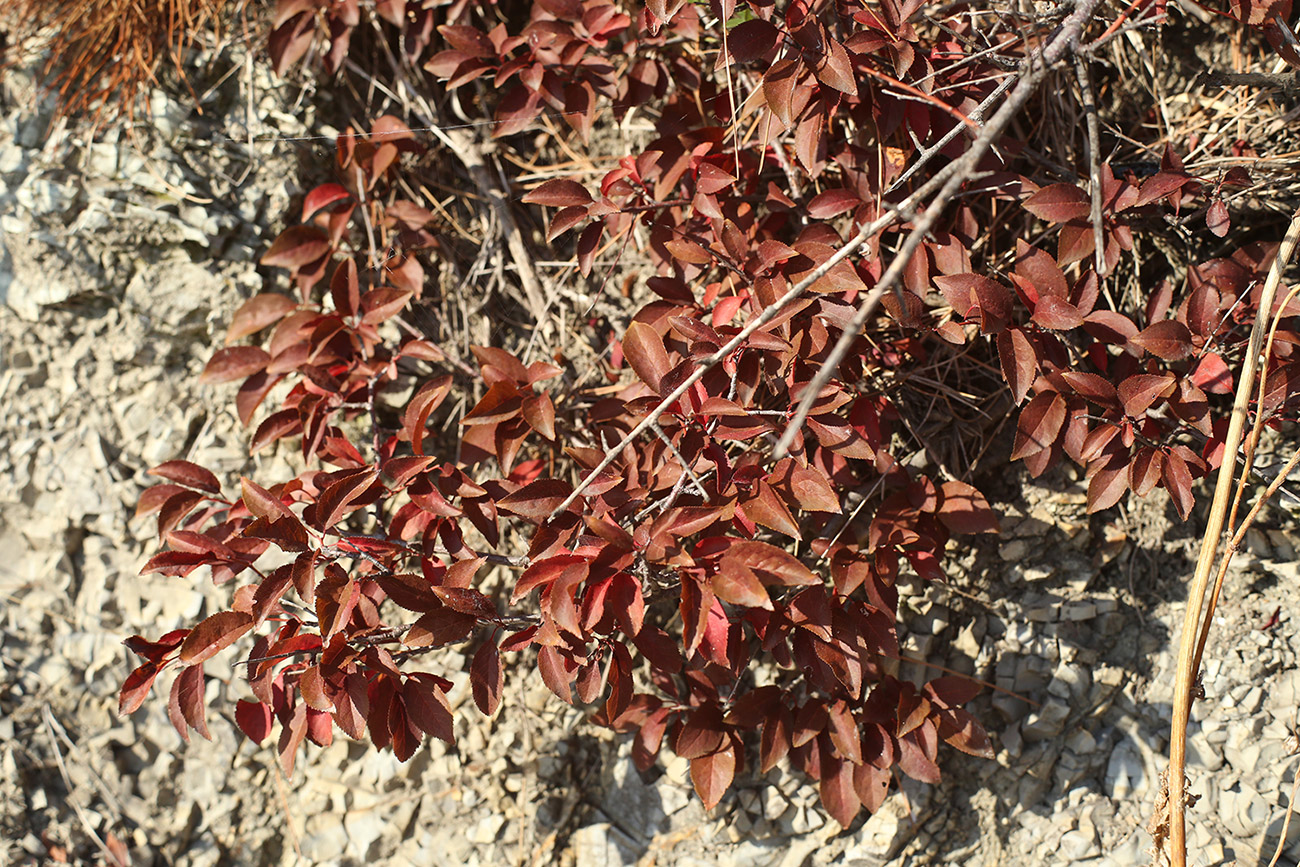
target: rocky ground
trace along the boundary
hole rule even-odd
[[[673,760],[642,777],[632,766],[629,741],[589,727],[535,678],[508,677],[505,703],[493,721],[472,710],[457,715],[457,749],[432,741],[408,764],[346,740],[307,753],[287,780],[270,750],[241,741],[229,717],[212,721],[213,742],[182,743],[158,699],[127,720],[116,715],[116,691],[134,662],[120,640],[138,631],[154,635],[200,616],[220,592],[190,581],[137,574],[153,545],[150,522],[130,520],[149,465],[183,455],[234,477],[251,467],[228,394],[198,387],[195,381],[238,303],[264,286],[255,262],[292,198],[301,144],[257,138],[329,134],[292,106],[299,94],[238,58],[222,57],[235,75],[209,93],[204,117],[158,92],[151,103],[152,126],[132,137],[110,127],[92,144],[53,126],[21,74],[7,74],[0,121],[0,703],[0,864],[97,863],[125,844],[135,865],[409,864],[675,865],[1122,865],[1148,861],[1148,822],[1164,762],[1183,588],[1199,536],[1157,496],[1112,515],[1087,518],[1082,485],[1068,475],[996,491],[1006,533],[986,546],[953,548],[952,584],[907,588],[907,654],[982,677],[1004,689],[976,701],[999,750],[991,762],[949,753],[942,785],[904,784],[877,814],[844,832],[818,812],[816,789],[778,768],[765,778],[747,777],[709,814],[690,793],[686,761]],[[1272,510],[1236,563],[1216,623],[1191,739],[1193,864],[1266,865],[1272,856],[1296,772],[1299,638],[1292,603],[1298,579],[1296,511]],[[243,695],[229,671],[208,681],[211,691]],[[1300,859],[1300,822],[1281,863]],[[452,704],[468,703],[461,676]]]

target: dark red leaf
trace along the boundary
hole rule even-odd
[[[1105,406],[1117,406],[1117,395],[1115,387],[1110,381],[1096,374],[1074,371],[1063,371],[1061,376],[1077,394],[1094,403]]]
[[[145,662],[130,673],[123,683],[119,695],[119,714],[124,716],[135,712],[145,700],[154,681],[161,670],[159,666],[153,662]]]
[[[312,226],[294,226],[284,231],[272,244],[260,261],[263,266],[278,267],[295,270],[316,261],[327,254],[331,248],[328,234],[322,229]]]
[[[1191,374],[1191,381],[1204,392],[1216,394],[1231,394],[1233,389],[1233,377],[1231,372],[1220,356],[1215,353],[1208,353],[1202,357]]]
[[[271,359],[270,355],[260,347],[246,346],[224,348],[216,352],[205,367],[199,378],[200,383],[218,384],[248,377],[265,370]]]
[[[500,703],[504,685],[503,672],[498,647],[494,641],[490,640],[481,645],[474,656],[470,672],[471,684],[474,701],[482,713],[489,716],[494,714]]]
[[[1193,481],[1187,462],[1174,450],[1165,454],[1162,476],[1164,486],[1168,491],[1182,519],[1186,520],[1190,514],[1193,504],[1193,498],[1191,488]]]
[[[346,188],[336,183],[326,183],[316,187],[308,193],[304,199],[302,215],[302,222],[306,223],[314,213],[350,196]]]
[[[754,61],[767,57],[776,47],[781,37],[780,31],[770,22],[759,19],[751,19],[736,26],[727,32],[727,45],[733,58],[742,63]]]
[[[938,516],[941,522],[953,532],[965,534],[988,533],[1000,532],[1000,526],[996,514],[981,493],[971,486],[959,481],[950,481],[942,484],[943,501]]]
[[[247,613],[234,611],[222,611],[210,616],[198,624],[189,634],[180,647],[179,660],[186,665],[192,665],[203,662],[234,642],[254,626],[254,618]]]
[[[558,178],[546,181],[527,193],[521,198],[524,202],[559,208],[580,207],[591,204],[593,200],[592,196],[582,184],[568,179]]]
[[[1091,200],[1087,192],[1073,184],[1057,183],[1042,188],[1027,198],[1022,204],[1023,208],[1043,220],[1055,223],[1062,223],[1087,217],[1090,212]]]
[[[624,357],[643,382],[658,392],[661,379],[671,370],[672,366],[661,336],[656,329],[639,321],[634,321],[628,327],[622,341]]]
[[[1130,343],[1139,347],[1166,361],[1178,361],[1191,354],[1193,348],[1190,331],[1186,325],[1176,320],[1161,320],[1149,326],[1130,338]]]
[[[236,312],[233,317],[224,341],[228,345],[244,337],[257,332],[277,322],[297,307],[296,302],[287,296],[276,293],[260,293],[245,301]]]
[[[1207,228],[1210,232],[1220,238],[1225,237],[1230,227],[1230,218],[1228,208],[1222,199],[1216,198],[1211,202],[1206,211],[1205,220]]]
[[[532,482],[497,502],[500,509],[520,516],[536,520],[542,520],[549,516],[573,491],[573,487],[567,482],[557,479],[543,478]]]
[[[1037,369],[1037,360],[1032,344],[1020,328],[1009,328],[998,334],[997,343],[1000,364],[1005,379],[1012,392],[1015,403],[1019,404],[1027,396],[1035,377]]]
[[[1110,507],[1116,504],[1129,487],[1129,478],[1128,465],[1124,463],[1117,467],[1100,470],[1093,475],[1089,482],[1087,498],[1087,510],[1090,514]]]
[[[717,752],[691,760],[690,766],[691,776],[695,789],[706,809],[711,809],[716,806],[734,778],[736,763],[734,748],[729,745]]]
[[[1049,330],[1063,331],[1076,328],[1084,324],[1084,318],[1073,304],[1061,298],[1051,295],[1040,295],[1038,302],[1035,306],[1031,321]]]
[[[213,494],[220,495],[221,489],[218,479],[212,472],[191,462],[183,460],[174,460],[162,463],[148,470],[149,474],[164,478],[190,488],[206,491]]]
[[[1017,460],[1029,455],[1035,454],[1051,446],[1056,440],[1065,420],[1066,412],[1066,403],[1059,393],[1045,392],[1037,395],[1023,408],[1019,418],[1011,460]]]
[[[819,789],[820,799],[828,814],[843,828],[847,829],[860,810],[861,803],[854,784],[854,770],[857,764],[831,756],[821,755],[821,776]]]
[[[273,714],[270,707],[257,701],[238,700],[235,711],[235,718],[238,726],[245,735],[256,744],[260,746],[270,734],[273,724]]]
[[[1176,381],[1173,375],[1167,373],[1158,375],[1152,374],[1136,374],[1125,379],[1117,388],[1118,396],[1126,412],[1130,417],[1138,418],[1158,400],[1171,394]]]

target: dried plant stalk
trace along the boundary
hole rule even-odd
[[[1172,721],[1168,777],[1169,833],[1169,855],[1173,867],[1186,867],[1185,786],[1186,738],[1193,686],[1197,672],[1196,659],[1198,640],[1208,586],[1220,544],[1233,487],[1236,454],[1241,444],[1261,352],[1281,277],[1300,239],[1300,211],[1296,211],[1263,289],[1246,356],[1240,376],[1211,508],[1195,572],[1190,585],[1179,655]]]

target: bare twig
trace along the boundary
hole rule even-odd
[[[1106,277],[1106,270],[1102,216],[1102,187],[1100,171],[1100,124],[1087,59],[1077,55],[1074,60],[1080,88],[1082,106],[1085,113],[1087,129],[1087,156],[1089,163],[1090,221],[1092,226],[1094,242],[1094,266],[1098,278]]]
[[[961,186],[974,177],[977,164],[1036,90],[1051,68],[1077,48],[1083,30],[1099,0],[1076,0],[1073,10],[1062,22],[1041,48],[1027,58],[1018,77],[1017,83],[1004,103],[982,129],[970,148],[936,177],[947,174],[944,184],[901,245],[889,267],[861,304],[856,314],[813,379],[804,390],[797,410],[773,452],[773,457],[779,459],[785,455],[801,428],[820,391],[829,381],[886,292],[891,291],[901,278],[908,262]]]

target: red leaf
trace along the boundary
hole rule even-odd
[[[201,665],[193,665],[182,670],[175,680],[170,694],[168,710],[171,720],[185,741],[189,742],[188,729],[192,728],[208,741],[212,739],[206,723],[206,707],[204,697],[204,677]]]
[[[543,646],[538,651],[538,667],[544,683],[559,698],[569,704],[573,704],[573,699],[570,685],[572,676],[563,656],[552,646]]]
[[[673,747],[675,753],[682,758],[693,759],[714,753],[722,749],[726,743],[725,727],[720,709],[715,703],[706,703],[688,714],[677,734]]]
[[[532,482],[515,492],[498,501],[498,508],[529,519],[542,520],[548,517],[573,491],[573,487],[567,482],[557,479],[543,478]]]
[[[399,435],[400,439],[408,439],[412,444],[412,449],[416,455],[423,455],[423,440],[429,415],[440,405],[449,393],[453,378],[448,374],[432,378],[422,386],[408,404],[403,416],[403,424]]]
[[[821,60],[814,70],[815,76],[822,84],[851,96],[856,96],[858,92],[857,84],[849,56],[843,45],[833,39],[827,39]]]
[[[806,209],[809,216],[815,219],[829,219],[852,210],[861,204],[861,199],[850,190],[842,188],[836,188],[827,190],[817,195],[807,204]]]
[[[971,486],[959,481],[951,481],[942,484],[943,502],[938,515],[940,521],[952,531],[957,533],[968,534],[999,532],[1000,528],[997,516],[983,495]]]
[[[1128,317],[1112,311],[1104,310],[1097,310],[1089,314],[1085,319],[1083,325],[1085,331],[1094,338],[1104,343],[1121,346],[1126,344],[1129,339],[1138,333],[1138,328]]]
[[[1029,455],[1035,454],[1051,446],[1056,440],[1065,420],[1066,412],[1066,403],[1059,393],[1051,392],[1044,392],[1035,396],[1022,411],[1018,422],[1011,460],[1017,460]]]
[[[1211,202],[1206,211],[1205,220],[1207,228],[1211,233],[1220,238],[1225,237],[1230,227],[1230,218],[1228,208],[1222,199],[1216,198]]]
[[[1163,465],[1163,453],[1147,445],[1137,450],[1129,465],[1129,485],[1137,496],[1146,496],[1159,482]]]
[[[1172,393],[1176,381],[1173,375],[1167,373],[1162,375],[1148,374],[1138,374],[1128,377],[1118,386],[1117,393],[1126,413],[1131,417],[1138,418],[1159,399]]]
[[[579,270],[584,277],[591,273],[601,237],[605,227],[604,221],[600,221],[587,226],[580,236],[576,251]]]
[[[1125,463],[1116,468],[1100,470],[1093,475],[1089,482],[1087,498],[1087,511],[1089,514],[1114,506],[1128,489],[1129,483],[1128,465]]]
[[[1041,188],[1022,203],[1023,208],[1043,220],[1055,223],[1062,223],[1087,217],[1090,213],[1091,199],[1087,193],[1074,184],[1058,183]]]
[[[500,613],[486,595],[479,591],[471,588],[443,587],[434,587],[433,591],[449,609],[489,622],[495,622],[500,620]]]
[[[233,317],[224,341],[228,345],[244,337],[257,332],[278,321],[296,308],[296,304],[290,297],[277,293],[261,293],[245,301],[236,312]]]
[[[247,377],[265,370],[271,359],[269,354],[259,347],[247,346],[226,347],[216,352],[205,367],[199,378],[200,383],[219,384]]]
[[[1037,363],[1035,352],[1028,338],[1020,328],[1010,328],[998,334],[997,343],[1000,364],[1005,378],[1012,392],[1015,403],[1019,404],[1027,395],[1036,375]]]
[[[947,708],[955,708],[966,704],[974,699],[982,689],[982,685],[969,678],[955,675],[948,675],[931,680],[925,685],[924,690],[928,697]]]
[[[1188,357],[1193,349],[1190,331],[1186,325],[1176,320],[1161,320],[1149,326],[1130,338],[1129,342],[1166,361],[1176,361]]]
[[[279,267],[295,270],[316,261],[327,254],[331,248],[328,234],[322,229],[312,226],[294,226],[281,233],[260,260],[260,264],[270,267]]]
[[[304,199],[301,222],[306,223],[314,213],[343,199],[350,198],[349,192],[342,186],[336,183],[326,183],[316,187],[308,193]]]
[[[399,290],[391,287],[379,287],[368,292],[361,298],[361,310],[364,324],[376,325],[386,321],[403,310],[413,296],[411,292]]]
[[[498,648],[494,641],[490,640],[480,646],[472,662],[470,672],[472,691],[475,703],[483,714],[490,716],[494,714],[500,703],[504,685],[503,674]]]
[[[1191,490],[1193,480],[1186,461],[1175,451],[1166,452],[1162,474],[1164,486],[1168,491],[1182,519],[1186,520],[1190,513],[1194,502]]]
[[[521,410],[524,418],[531,428],[546,439],[554,441],[556,436],[554,424],[555,420],[555,411],[549,395],[545,394],[530,395],[523,399]]]
[[[270,707],[257,701],[239,700],[236,705],[235,718],[238,726],[245,735],[256,744],[260,746],[270,734],[273,723],[273,715]]]
[[[1094,403],[1105,406],[1116,406],[1118,401],[1117,394],[1115,387],[1110,381],[1096,374],[1074,371],[1063,371],[1061,376],[1077,394]]]
[[[658,392],[661,380],[668,373],[672,366],[662,339],[657,330],[650,326],[635,320],[629,325],[622,341],[624,357],[643,382]]]
[[[944,712],[941,716],[939,734],[950,745],[970,755],[992,759],[995,754],[991,743],[986,732],[969,712],[958,708]]]
[[[711,579],[711,588],[718,599],[731,604],[749,608],[759,608],[772,611],[773,606],[765,588],[755,573],[742,563],[724,556],[718,572]]]
[[[325,487],[314,504],[315,526],[322,531],[328,530],[340,521],[348,511],[348,507],[371,487],[378,476],[378,471],[371,466],[352,471]]]
[[[153,662],[145,662],[130,673],[123,683],[119,695],[119,714],[124,716],[135,712],[142,704],[147,696],[154,681],[161,670],[159,666]]]
[[[546,181],[527,193],[522,198],[523,202],[559,208],[579,207],[591,204],[593,199],[590,193],[581,183],[568,179],[559,178]]]
[[[444,607],[420,617],[403,638],[403,644],[410,648],[438,647],[467,638],[477,622],[476,617]]]
[[[716,806],[733,781],[736,765],[736,760],[733,747],[729,745],[718,752],[691,760],[691,776],[695,789],[706,809],[711,809]]]
[[[821,801],[828,813],[838,824],[847,829],[860,810],[861,803],[854,785],[854,770],[857,765],[832,756],[821,755],[821,776],[819,789]]]
[[[771,111],[785,127],[789,127],[793,120],[793,101],[796,80],[801,70],[801,64],[794,60],[784,59],[771,66],[763,77],[763,89],[766,102]]]
[[[898,759],[898,767],[906,775],[920,782],[935,784],[939,783],[941,779],[939,768],[916,741],[917,732],[913,731],[898,739],[899,752]]]
[[[780,31],[770,22],[759,19],[751,19],[736,26],[727,33],[727,45],[734,60],[743,63],[765,58],[775,49],[781,37]]]
[[[782,705],[770,712],[763,723],[763,728],[760,740],[760,773],[765,774],[781,760],[789,751],[791,747],[793,720],[791,712],[786,706]]]
[[[277,520],[287,518],[297,520],[296,516],[279,498],[246,477],[241,477],[242,499],[245,505],[255,517],[270,520]]]
[[[588,217],[588,208],[584,206],[573,206],[559,210],[552,219],[548,228],[547,235],[548,244],[557,237],[580,223]]]
[[[179,659],[183,664],[190,665],[203,662],[236,641],[254,626],[253,616],[243,612],[223,611],[210,616],[197,625],[189,634],[180,647]]]
[[[431,736],[439,739],[450,745],[455,743],[452,715],[444,693],[431,681],[417,675],[407,679],[402,688],[402,696],[410,721],[420,729]]]
[[[742,564],[749,569],[766,585],[799,586],[820,584],[821,580],[798,559],[784,550],[761,541],[737,540],[729,545],[722,557],[722,564],[729,562]]]
[[[878,810],[883,803],[888,792],[892,776],[888,769],[882,769],[870,764],[862,764],[853,769],[853,778],[855,790],[863,805],[868,811],[873,813]]]
[[[1083,325],[1085,320],[1074,305],[1064,299],[1045,294],[1040,296],[1030,321],[1050,330],[1063,331],[1073,329]]]
[[[1194,179],[1182,172],[1175,172],[1161,171],[1143,181],[1141,185],[1135,206],[1140,207],[1156,201],[1180,190]]]
[[[687,238],[670,238],[664,242],[664,246],[674,259],[688,264],[701,265],[709,265],[713,260],[712,254],[698,243]]]
[[[1231,372],[1220,356],[1215,353],[1210,353],[1203,356],[1191,374],[1191,381],[1204,392],[1216,394],[1231,394],[1233,389],[1233,377]]]
[[[182,460],[174,460],[162,463],[148,470],[149,474],[158,476],[191,488],[206,491],[213,494],[220,495],[221,489],[218,479],[212,472],[191,462]]]

